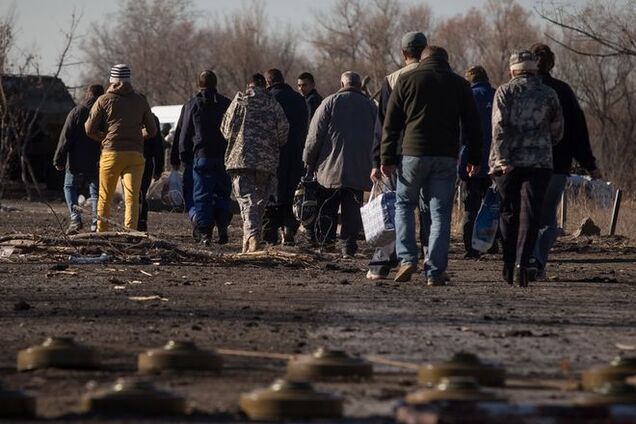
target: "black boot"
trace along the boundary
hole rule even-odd
[[[511,285],[513,284],[514,280],[514,264],[510,264],[504,263],[504,265],[502,273],[502,277],[505,282]]]
[[[515,268],[514,275],[514,283],[520,287],[527,287],[529,282],[529,273],[527,268],[519,265],[518,264]]]
[[[527,268],[528,276],[528,280],[531,282],[535,282],[537,279],[537,275],[539,271],[539,263],[536,258],[532,257],[528,262]]]
[[[213,227],[198,227],[198,231],[201,236],[200,243],[204,246],[211,246],[212,242],[212,237]]]
[[[148,228],[147,223],[147,221],[143,220],[139,220],[138,223],[137,230],[140,232],[147,232]]]
[[[285,228],[283,234],[283,245],[286,246],[295,246],[295,233],[292,229],[288,228]]]
[[[229,242],[228,227],[230,223],[232,216],[230,211],[220,210],[215,210],[214,213],[215,222],[217,227],[218,237],[217,244],[224,245]]]

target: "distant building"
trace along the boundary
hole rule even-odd
[[[1,75],[1,82],[7,101],[9,115],[13,118],[4,125],[0,122],[0,134],[4,134],[8,131],[8,137],[25,137],[23,148],[30,161],[38,183],[45,184],[47,189],[61,189],[63,181],[63,173],[56,171],[52,164],[52,160],[60,133],[68,113],[76,104],[61,79],[48,76],[26,75]],[[21,171],[18,151],[15,156],[11,162],[9,168],[8,177],[14,180],[20,178]],[[35,114],[37,114],[31,131],[27,131],[26,127]]]

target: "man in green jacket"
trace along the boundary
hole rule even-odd
[[[417,268],[418,254],[415,230],[414,210],[417,206],[421,189],[428,194],[431,220],[428,256],[424,271],[429,285],[444,285],[447,265],[454,189],[456,178],[456,167],[460,144],[460,124],[463,129],[468,150],[468,174],[472,175],[478,172],[481,159],[482,130],[477,107],[468,82],[452,71],[448,63],[448,54],[443,48],[429,45],[424,52],[420,64],[413,70],[399,79],[390,97],[384,124],[381,151],[381,168],[383,175],[389,177],[397,170],[396,234],[397,254],[402,263],[395,277],[396,282],[408,281]],[[399,141],[403,135],[400,154]]]

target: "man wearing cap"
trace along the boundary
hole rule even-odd
[[[396,232],[397,254],[401,261],[401,265],[395,277],[397,282],[408,281],[417,270],[418,250],[416,241],[414,212],[423,190],[428,201],[431,221],[427,258],[424,270],[428,286],[445,285],[457,161],[460,144],[460,125],[463,132],[462,142],[468,146],[468,174],[473,175],[478,172],[481,160],[482,131],[477,108],[468,81],[451,71],[446,50],[436,46],[428,46],[424,51],[420,64],[413,70],[399,79],[390,97],[384,124],[381,148],[381,171],[384,176],[391,177],[397,168]]]
[[[536,44],[531,47],[531,52],[537,56],[539,77],[543,83],[555,90],[559,99],[563,112],[564,125],[563,138],[559,143],[553,146],[553,173],[545,195],[540,223],[540,230],[533,255],[539,278],[545,278],[545,268],[548,258],[548,254],[558,235],[557,222],[557,209],[561,200],[569,173],[572,167],[572,158],[576,160],[590,175],[594,179],[602,178],[602,173],[597,165],[595,156],[592,151],[585,116],[571,87],[565,82],[554,78],[550,73],[555,64],[555,57],[549,46],[542,44]]]
[[[401,39],[402,54],[405,66],[385,77],[381,86],[372,153],[372,162],[373,166],[370,178],[374,184],[381,184],[383,189],[393,190],[395,186],[394,179],[383,179],[380,170],[380,147],[382,135],[382,129],[385,119],[387,106],[392,90],[400,76],[415,69],[419,63],[423,51],[427,44],[427,39],[422,32],[408,32]],[[398,266],[399,262],[395,250],[395,240],[387,245],[377,247],[369,264],[369,269],[366,277],[371,280],[377,280],[387,278],[390,270]],[[420,236],[428,233],[427,226],[422,223],[426,221],[426,213],[420,213],[425,218],[420,220]],[[427,206],[421,198],[420,207],[420,212],[425,211]],[[420,237],[423,245],[428,243],[427,237]]]
[[[348,71],[341,75],[341,89],[336,93],[324,99],[311,122],[303,154],[303,159],[308,173],[316,172],[316,179],[319,185],[319,201],[321,205],[316,225],[316,241],[329,250],[335,248],[336,230],[338,223],[338,209],[341,209],[341,226],[340,237],[343,242],[342,253],[345,258],[355,255],[358,249],[357,239],[362,227],[360,209],[362,202],[363,192],[372,189],[368,176],[371,170],[371,163],[368,153],[372,149],[374,125],[377,112],[375,104],[363,93],[360,75],[354,72]]]
[[[121,176],[124,190],[125,212],[124,227],[136,231],[139,215],[139,197],[144,169],[144,140],[153,137],[158,130],[147,100],[141,95],[134,91],[131,82],[131,70],[126,64],[117,64],[111,69],[109,86],[105,94],[99,97],[92,107],[85,125],[86,134],[91,138],[101,142],[102,151],[99,168],[98,231],[103,232],[107,231],[112,197],[118,180]]]
[[[502,201],[500,222],[503,242],[503,279],[510,284],[516,283],[524,288],[530,279],[528,269],[537,237],[544,196],[551,177],[553,165],[552,146],[561,140],[563,133],[563,118],[561,106],[555,91],[542,83],[536,75],[538,68],[535,56],[530,51],[522,51],[511,54],[510,61],[511,80],[496,90],[492,119],[493,138],[489,161],[490,173],[494,175]]]
[[[224,158],[227,146],[227,142],[220,129],[224,114],[230,105],[230,100],[217,92],[217,76],[212,70],[204,70],[198,77],[200,92],[184,105],[184,109],[179,138],[180,160],[193,169],[193,203],[195,211],[193,221],[195,240],[207,246],[211,244],[213,227],[217,226],[218,244],[226,244],[228,240],[228,228],[231,217],[231,180],[225,169]]]

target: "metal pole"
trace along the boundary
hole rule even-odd
[[[560,217],[560,221],[561,233],[565,234],[566,223],[567,219],[567,190],[564,190],[561,197]]]
[[[615,233],[618,218],[622,196],[622,189],[617,189],[613,208],[611,221],[610,224],[609,235],[613,236]]]

